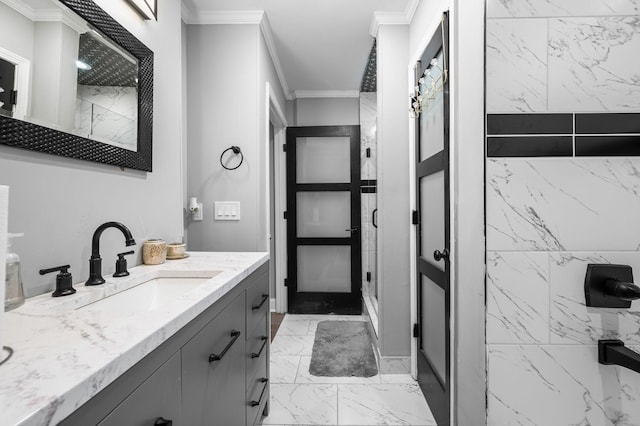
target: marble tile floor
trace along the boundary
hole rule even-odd
[[[280,426],[289,425],[415,425],[424,426],[437,425],[418,385],[408,374],[379,374],[370,378],[354,377],[318,377],[311,375],[308,371],[316,328],[318,323],[325,320],[364,321],[365,317],[357,316],[323,315],[291,315],[287,314],[279,327],[271,348],[271,387],[270,415],[263,419],[262,425]]]

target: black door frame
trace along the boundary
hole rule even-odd
[[[360,158],[360,125],[349,126],[324,126],[288,127],[286,136],[287,188],[287,210],[286,214],[287,224],[287,276],[288,312],[301,314],[312,313],[360,314],[362,309],[361,231]],[[325,292],[310,292],[298,293],[297,288],[297,247],[303,245],[347,245],[351,247],[351,293]],[[339,238],[297,238],[297,191],[350,191],[351,226],[354,230],[349,237]],[[296,183],[296,141],[298,137],[350,137],[350,183]]]
[[[418,219],[415,230],[416,234],[416,277],[417,299],[417,340],[418,381],[439,426],[448,426],[450,422],[451,371],[450,360],[450,265],[449,261],[450,245],[450,187],[449,164],[450,129],[449,75],[443,82],[444,145],[443,150],[420,162],[420,117],[415,119],[415,150],[416,172],[415,182],[417,214]],[[444,384],[421,351],[423,338],[422,333],[422,282],[421,275],[425,275],[445,291],[445,354],[446,358],[445,379]],[[440,171],[444,171],[444,239],[445,247],[441,249],[444,256],[440,258],[444,263],[444,271],[425,260],[427,256],[431,258],[435,254],[421,252],[421,202],[420,179]],[[430,65],[430,61],[444,49],[442,70],[449,70],[448,45],[448,13],[444,12],[441,24],[435,32],[416,66],[415,85]]]

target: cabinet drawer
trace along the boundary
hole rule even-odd
[[[266,331],[266,320],[269,309],[269,299],[268,274],[264,274],[256,280],[256,281],[252,286],[247,289],[247,331],[251,333],[260,324],[264,324],[264,328]],[[262,330],[258,333],[262,334]]]
[[[161,418],[172,422],[173,426],[179,426],[183,424],[189,424],[181,422],[180,363],[180,356],[177,352],[97,425],[102,426],[120,426],[124,425],[137,426],[147,426],[152,425]]]
[[[267,358],[270,346],[268,336],[264,335],[255,337],[247,342],[247,389],[250,389],[249,383],[260,373],[263,377],[266,373]]]
[[[255,424],[261,416],[265,406],[269,399],[269,381],[266,375],[266,368],[263,374],[259,375],[251,381],[247,390],[247,396],[248,400],[247,407],[247,424],[251,425]]]
[[[233,301],[182,348],[183,412],[183,420],[186,425],[224,426],[245,424],[246,416],[246,383],[242,378],[246,376],[245,356],[246,351],[244,331],[245,327],[245,301],[243,293]]]

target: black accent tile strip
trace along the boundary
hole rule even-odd
[[[628,133],[640,133],[640,113],[576,113],[576,134],[595,134]]]
[[[576,156],[640,156],[640,136],[576,136]]]
[[[374,180],[361,180],[361,186],[376,186],[377,184],[377,180],[373,179]]]
[[[365,187],[362,187],[361,189],[361,193],[376,193],[377,191],[377,187],[373,186],[369,186]]]
[[[487,137],[487,157],[550,157],[573,156],[573,141],[571,136],[533,136],[529,137]]]
[[[573,134],[573,114],[569,113],[562,113],[558,114],[487,114],[487,135],[510,135],[533,134]]]

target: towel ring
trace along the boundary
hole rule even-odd
[[[220,163],[224,169],[229,170],[234,170],[238,168],[242,164],[244,159],[243,154],[238,146],[231,146],[223,151],[220,157]],[[223,162],[223,158],[226,153],[231,150],[235,155],[239,154],[240,156],[240,162],[234,167],[227,167]]]

